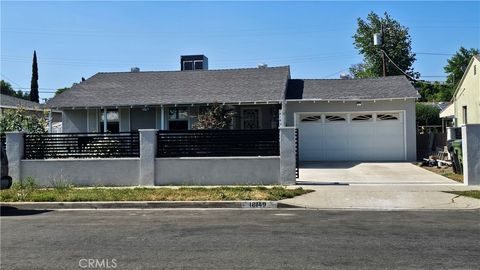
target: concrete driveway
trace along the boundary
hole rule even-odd
[[[342,184],[380,184],[413,185],[417,184],[426,185],[462,185],[462,184],[431,172],[410,163],[402,162],[384,162],[380,163],[360,162],[303,162],[300,166],[300,174],[296,184],[317,184],[321,185],[337,183]]]

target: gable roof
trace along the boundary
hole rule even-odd
[[[289,80],[288,89],[286,95],[286,99],[301,100],[361,100],[392,99],[418,98],[419,96],[417,91],[405,76],[388,76],[386,77],[360,79],[301,79]]]
[[[267,101],[282,101],[290,74],[289,66],[282,67],[256,68],[216,70],[182,71],[131,72],[98,73],[87,80],[76,85],[49,101],[48,106],[61,108],[70,107],[137,106],[149,105],[211,103],[215,102],[224,103]]]
[[[43,110],[43,104],[41,104],[27,100],[2,94],[0,94],[0,107],[7,108],[17,108],[21,107],[28,110]]]
[[[470,60],[458,84],[457,85],[455,90],[450,101],[453,102],[455,101],[455,98],[465,79],[475,59],[480,62],[480,55],[476,54],[478,55],[474,55]]]

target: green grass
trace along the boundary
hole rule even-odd
[[[470,190],[468,191],[448,191],[447,193],[457,194],[457,195],[470,197],[478,199],[480,199],[480,190]]]
[[[33,184],[21,185],[16,184],[10,189],[0,191],[0,202],[71,202],[94,201],[224,201],[247,200],[277,200],[290,198],[311,192],[311,190],[305,190],[301,188],[292,189],[288,189],[278,186],[270,188],[262,187],[217,187],[213,188],[191,187],[182,187],[177,189],[171,188],[100,188],[100,187],[85,189],[74,188],[70,186],[63,186],[55,188],[38,188]]]

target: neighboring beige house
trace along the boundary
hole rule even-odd
[[[459,84],[456,89],[452,100],[454,107],[455,122],[457,127],[467,124],[480,124],[480,55],[474,55],[471,60]]]

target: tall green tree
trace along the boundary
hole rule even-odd
[[[365,19],[359,18],[357,20],[358,27],[354,37],[354,46],[363,56],[363,63],[354,65],[350,69],[351,75],[356,78],[373,77],[378,77],[383,76],[382,55],[380,49],[383,49],[392,60],[402,71],[396,68],[392,62],[385,56],[386,66],[386,76],[397,75],[403,75],[402,70],[413,78],[419,77],[419,73],[414,71],[413,64],[416,59],[414,54],[411,49],[411,39],[408,28],[402,25],[391,17],[388,13],[384,12],[384,18],[371,11]],[[382,25],[383,27],[383,43],[381,48],[373,44],[373,36],[377,33],[382,33]]]
[[[416,103],[416,120],[418,125],[426,126],[429,125],[439,125],[441,124],[441,120],[439,116],[439,114],[441,110],[437,107],[430,104],[428,104]]]
[[[65,88],[61,88],[57,89],[54,95],[55,96],[56,96],[64,92],[69,89],[71,88],[68,87],[63,87]]]
[[[448,74],[446,82],[454,86],[454,90],[462,78],[462,77],[471,59],[474,55],[480,54],[480,50],[473,48],[469,49],[463,48],[465,47],[461,47],[451,58],[447,60],[447,64],[444,68],[444,71]]]
[[[421,102],[446,102],[450,101],[453,95],[453,90],[452,85],[445,83],[438,82],[438,81],[433,82],[415,81],[415,86],[418,90],[418,91],[421,96],[419,100]]]
[[[37,60],[36,51],[34,51],[32,67],[31,90],[30,88],[30,99],[31,101],[39,103],[38,83],[38,69]]]
[[[17,91],[14,90],[10,83],[7,82],[3,80],[1,80],[0,83],[0,90],[1,94],[7,95],[15,97],[24,99],[29,100],[29,94],[27,93],[25,93],[19,90]]]

